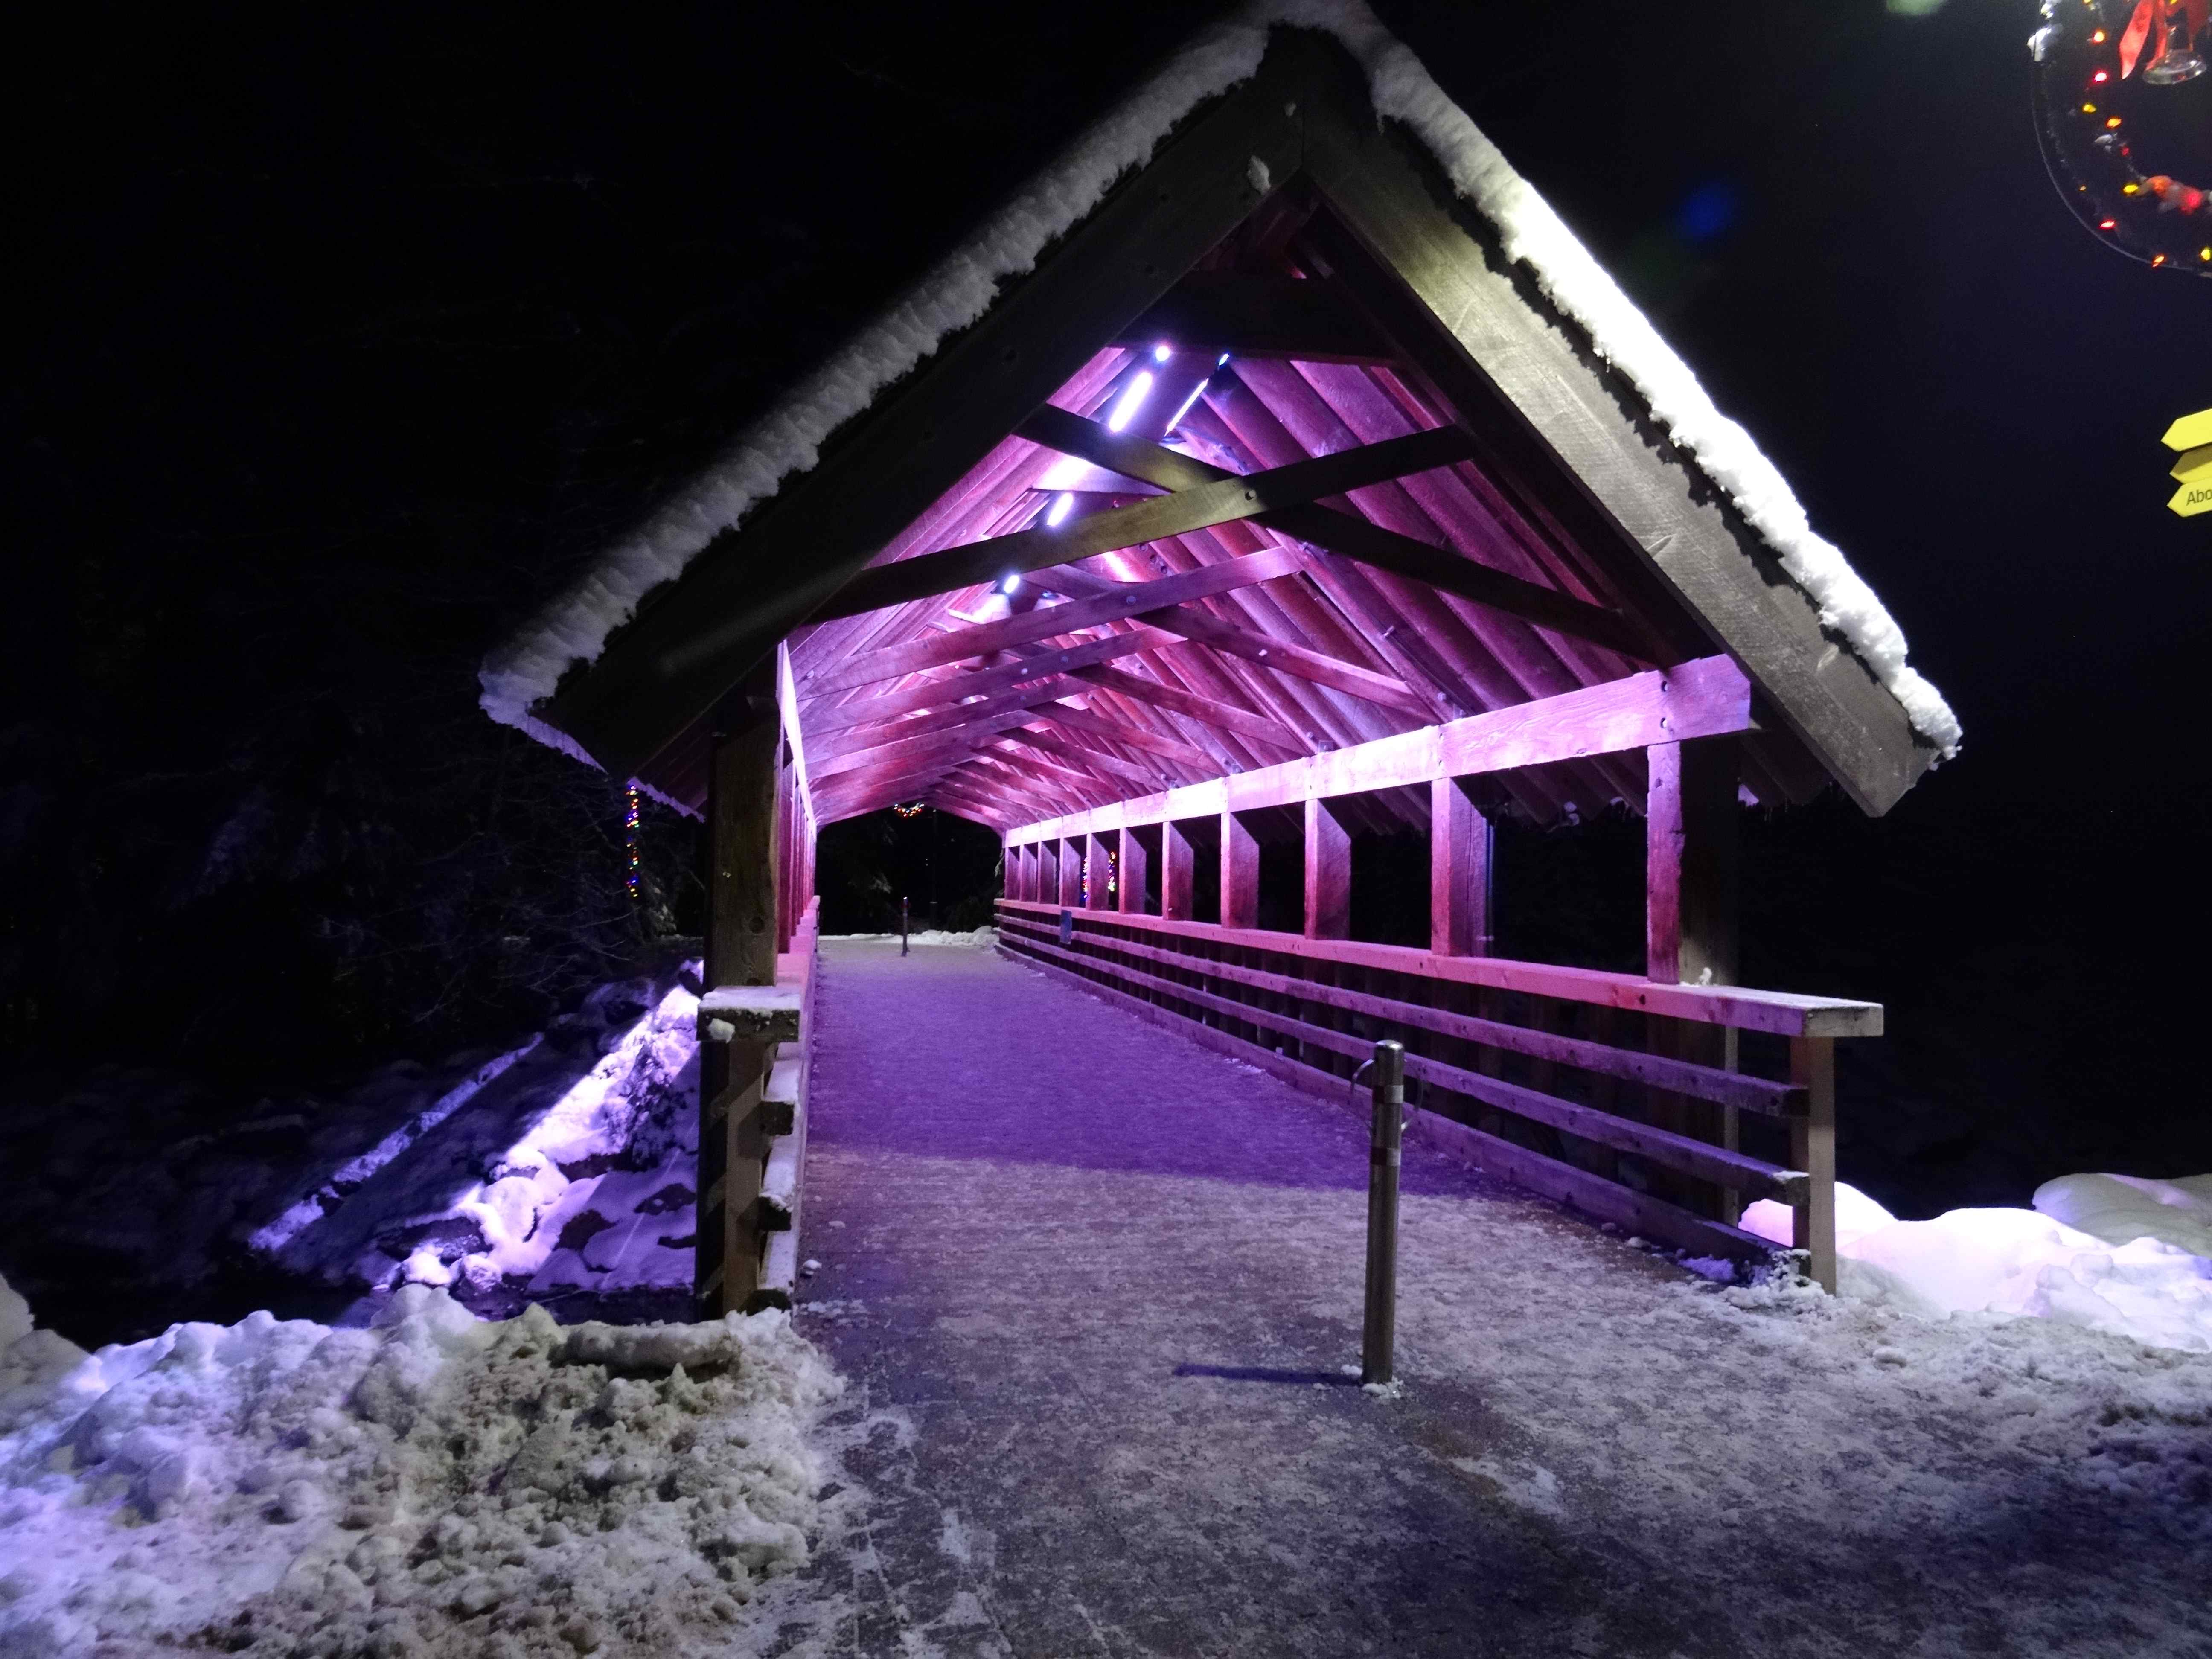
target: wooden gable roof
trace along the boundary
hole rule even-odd
[[[1144,166],[1127,173],[971,322],[839,427],[817,461],[706,544],[526,714],[532,728],[685,807],[702,801],[714,708],[742,678],[787,642],[787,682],[816,817],[825,822],[918,798],[1001,829],[1725,653],[1759,692],[1763,730],[1747,742],[1744,786],[1762,800],[1802,799],[1832,778],[1869,812],[1885,811],[1938,756],[1947,734],[1918,731],[1899,696],[1702,464],[1662,431],[1647,397],[1537,285],[1406,125],[1380,123],[1362,67],[1330,36],[1278,28],[1256,72],[1189,109]],[[1639,757],[1610,755],[1500,775],[1501,801],[1541,820],[1644,793]],[[1377,824],[1425,820],[1426,797],[1399,790],[1359,805]]]

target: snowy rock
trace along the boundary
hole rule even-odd
[[[2212,1175],[2161,1181],[2107,1174],[2077,1174],[2059,1177],[2039,1186],[2031,1199],[2034,1208],[2077,1231],[2113,1244],[2127,1244],[2142,1237],[2154,1239],[2200,1257],[2212,1258]]]

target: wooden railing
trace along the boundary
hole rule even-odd
[[[1794,1211],[1794,1238],[1815,1279],[1834,1289],[1834,1041],[1881,1032],[1880,1006],[1734,987],[1671,985],[1625,975],[1107,912],[1005,899],[998,904],[1001,949],[1300,1085],[1342,1097],[1349,1074],[1383,1037],[1405,1043],[1409,1094],[1419,1091],[1413,1129],[1485,1168],[1603,1221],[1704,1255],[1757,1260],[1774,1246],[1736,1225],[1742,1201],[1772,1198]],[[1739,1148],[1745,1127],[1776,1154],[1765,1158]]]
[[[800,1260],[798,1249],[818,963],[818,899],[810,901],[778,963],[775,987],[723,987],[702,996],[698,1029],[702,1041],[727,1044],[732,1073],[721,1111],[702,1103],[702,1136],[717,1135],[726,1148],[719,1174],[697,1199],[700,1299],[708,1313],[791,1306]]]

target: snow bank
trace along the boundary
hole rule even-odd
[[[1589,334],[1595,349],[1627,378],[1676,445],[1694,457],[1819,606],[1823,624],[1844,639],[1905,709],[1913,728],[1948,757],[1960,746],[1960,724],[1936,689],[1907,663],[1905,635],[1838,548],[1817,534],[1785,480],[1740,425],[1721,414],[1692,373],[1553,211],[1360,0],[1258,0],[1235,20],[1208,30],[1006,204],[983,228],[746,432],[721,459],[675,495],[632,535],[607,550],[589,576],[483,665],[481,705],[489,715],[582,759],[576,744],[532,715],[572,661],[592,661],[649,590],[677,576],[711,539],[780,489],[786,477],[811,469],[828,435],[988,310],[1005,282],[1030,271],[1043,249],[1084,218],[1124,173],[1144,165],[1174,125],[1206,98],[1227,91],[1257,71],[1272,25],[1290,24],[1330,32],[1364,65],[1377,112],[1402,122],[1429,148],[1461,194],[1498,229],[1508,257],[1526,264],[1550,299]]]
[[[842,1385],[780,1311],[691,1326],[562,1328],[537,1307],[505,1323],[480,1323],[440,1291],[403,1288],[372,1329],[339,1330],[258,1313],[232,1327],[184,1323],[152,1340],[86,1354],[33,1326],[21,1297],[0,1291],[0,1654],[119,1652],[182,1639],[241,1652],[410,1655],[726,1652],[757,1588],[805,1563],[821,1475],[808,1431]]]
[[[1927,1221],[1900,1221],[1845,1183],[1838,1183],[1838,1291],[1843,1296],[1930,1320],[1961,1313],[2040,1317],[2123,1335],[2159,1347],[2212,1352],[2212,1252],[2184,1242],[2212,1240],[2212,1176],[2166,1183],[2092,1175],[2065,1176],[2037,1191],[2037,1209],[1980,1208],[1954,1210]],[[1781,1244],[1790,1240],[1790,1210],[1768,1200],[1748,1207],[1741,1225]],[[2048,1212],[2055,1205],[2101,1223],[2094,1234]]]

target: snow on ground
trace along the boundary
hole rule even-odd
[[[1901,1221],[1845,1182],[1838,1185],[1838,1291],[1843,1297],[1928,1320],[1963,1314],[2027,1316],[2106,1331],[2160,1347],[2212,1352],[2212,1175],[2166,1182],[2091,1173],[2061,1177],[2037,1189],[2034,1209],[1996,1207],[1954,1210],[1925,1221]],[[1782,1205],[1761,1200],[1746,1211],[1745,1228],[1784,1244],[1790,1238],[1790,1213]]]
[[[435,1656],[745,1653],[775,1633],[777,1601],[749,1607],[763,1587],[806,1562],[823,1471],[809,1443],[812,1423],[842,1384],[778,1311],[695,1325],[559,1327],[538,1308],[506,1322],[482,1322],[439,1290],[404,1287],[368,1329],[344,1330],[258,1313],[231,1327],[183,1323],[151,1340],[87,1354],[33,1323],[21,1297],[0,1284],[0,1655],[123,1654],[179,1644],[258,1654]]]
[[[1257,72],[1274,24],[1294,24],[1334,33],[1364,67],[1377,112],[1404,123],[1435,155],[1460,193],[1499,230],[1508,258],[1526,264],[1548,295],[1632,385],[1674,443],[1692,455],[1819,606],[1823,624],[1842,636],[1899,700],[1915,730],[1948,757],[1961,740],[1959,720],[1936,688],[1907,663],[1904,633],[1835,545],[1815,533],[1788,483],[1741,426],[1721,414],[1696,378],[1559,217],[1360,0],[1253,0],[1233,19],[1205,31],[983,223],[973,236],[744,434],[719,461],[672,496],[634,533],[607,550],[589,574],[483,664],[481,705],[490,716],[586,761],[574,742],[532,714],[574,660],[592,661],[649,590],[678,576],[701,550],[815,463],[828,436],[990,307],[1008,280],[1030,272],[1043,250],[1084,218],[1126,172],[1145,165],[1175,125],[1206,98],[1225,92]]]
[[[907,935],[910,945],[990,949],[996,945],[999,934],[995,927],[987,925],[967,932],[950,932],[936,929],[927,929]],[[898,943],[901,935],[892,933],[824,936],[823,942],[860,943]]]
[[[593,1063],[574,1053],[534,1072],[510,1067],[525,1096],[500,1110],[496,1087],[476,1121],[459,1117],[444,1097],[251,1236],[249,1247],[283,1270],[374,1291],[406,1282],[455,1287],[477,1297],[547,1296],[579,1289],[685,1291],[691,1282],[696,1151],[696,963],[686,963],[672,982],[616,981],[586,998],[579,1030],[586,1045],[604,1049]]]

